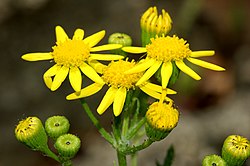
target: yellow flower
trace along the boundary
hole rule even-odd
[[[94,53],[98,51],[103,51],[121,48],[122,46],[118,44],[109,44],[93,47],[105,36],[105,31],[103,30],[83,39],[84,35],[84,30],[80,29],[75,30],[73,38],[69,40],[69,38],[61,26],[56,26],[55,30],[56,34],[56,45],[52,47],[53,51],[44,53],[29,53],[22,56],[22,59],[29,61],[52,60],[56,63],[44,73],[43,79],[48,88],[54,91],[59,88],[62,83],[66,78],[69,74],[69,80],[72,87],[76,92],[81,90],[82,81],[82,77],[81,72],[95,82],[99,83],[103,83],[100,77],[92,67],[88,65],[88,62],[92,60],[116,60],[121,59],[124,57],[119,55],[105,54],[100,54]]]
[[[109,86],[109,88],[106,93],[97,109],[97,112],[102,115],[113,102],[113,111],[115,116],[119,116],[122,111],[128,90],[133,90],[136,86],[136,82],[140,79],[143,74],[142,72],[135,73],[131,74],[125,74],[124,72],[135,66],[135,61],[130,62],[121,60],[114,62],[113,61],[107,66],[103,65],[97,62],[95,62],[93,66],[97,67],[101,74],[104,84],[94,83],[81,90],[80,93],[73,93],[67,96],[67,100],[77,99],[89,96],[94,94],[101,90],[105,84]],[[149,95],[155,98],[160,99],[162,98],[162,87],[151,83],[147,82],[139,86],[140,89]],[[176,92],[167,88],[167,94],[175,94]],[[164,96],[165,100],[169,100],[168,98]]]
[[[126,52],[133,53],[147,53],[147,57],[140,63],[133,68],[127,71],[126,74],[130,74],[140,72],[147,70],[144,74],[136,84],[137,85],[141,85],[146,81],[161,67],[162,88],[166,88],[167,87],[169,80],[172,74],[172,63],[174,62],[179,69],[196,80],[200,80],[201,78],[200,76],[184,63],[184,59],[186,59],[192,63],[199,66],[213,70],[217,71],[221,71],[226,70],[221,67],[214,64],[203,61],[196,58],[214,55],[214,51],[209,50],[207,51],[191,51],[188,44],[185,40],[174,35],[173,37],[161,35],[160,37],[156,36],[156,38],[151,38],[151,43],[143,47],[123,47],[122,50]]]

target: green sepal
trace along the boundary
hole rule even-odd
[[[150,123],[146,122],[145,125],[145,129],[147,137],[151,139],[153,141],[159,141],[167,137],[167,136],[170,132],[171,131],[158,129],[153,127]]]

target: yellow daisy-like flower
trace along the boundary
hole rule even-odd
[[[176,36],[171,37],[162,35],[161,37],[156,36],[156,38],[151,38],[151,43],[143,47],[123,47],[122,50],[126,52],[133,53],[147,53],[147,57],[140,63],[133,68],[127,71],[126,74],[130,74],[140,72],[147,70],[144,74],[136,84],[137,85],[141,85],[146,81],[161,67],[162,88],[166,88],[167,87],[169,80],[172,74],[172,62],[174,62],[179,69],[196,80],[200,80],[201,78],[199,75],[184,63],[184,59],[186,59],[192,63],[200,66],[206,68],[217,71],[221,71],[225,70],[225,69],[217,65],[200,60],[195,58],[201,57],[210,56],[214,55],[214,51],[209,50],[207,51],[191,51],[187,42],[183,39]]]
[[[125,74],[125,71],[129,70],[135,66],[135,62],[130,62],[121,60],[114,62],[113,61],[107,66],[103,65],[97,62],[92,65],[98,68],[98,69],[102,74],[103,84],[94,83],[81,90],[80,93],[73,93],[67,96],[67,100],[77,99],[89,96],[94,94],[101,90],[105,84],[109,86],[109,88],[106,93],[97,109],[97,112],[102,115],[113,102],[113,111],[115,116],[119,116],[123,109],[127,93],[127,91],[135,88],[136,84],[143,74],[142,72],[135,73],[131,74]],[[139,86],[140,89],[149,95],[157,99],[162,99],[162,87],[148,82],[147,82]],[[167,88],[167,94],[175,94],[176,92]],[[168,98],[164,96],[166,101]]]
[[[92,60],[108,60],[106,61],[122,59],[124,56],[109,54],[98,54],[94,52],[103,51],[117,49],[123,46],[119,44],[108,44],[100,46],[94,46],[105,36],[105,31],[103,30],[83,39],[84,35],[84,30],[80,29],[75,30],[73,38],[69,39],[63,28],[60,26],[56,26],[55,30],[56,34],[56,45],[52,47],[53,51],[44,53],[29,53],[22,56],[22,59],[29,61],[52,60],[57,63],[45,72],[43,77],[44,81],[48,88],[54,91],[59,88],[62,83],[66,78],[69,74],[69,80],[72,87],[76,92],[81,90],[82,81],[82,77],[81,72],[95,82],[102,84],[103,82],[101,78],[91,66],[87,63]]]

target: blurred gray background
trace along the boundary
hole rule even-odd
[[[18,121],[28,116],[38,116],[44,122],[49,116],[60,115],[67,116],[71,123],[71,133],[78,135],[82,140],[82,147],[77,157],[73,160],[75,165],[94,165],[111,166],[116,158],[116,153],[99,134],[88,119],[82,109],[79,101],[66,101],[65,96],[72,92],[67,80],[55,93],[48,90],[43,82],[42,75],[51,65],[48,61],[31,63],[21,60],[21,55],[30,52],[48,52],[55,43],[54,27],[60,24],[71,38],[76,28],[84,28],[86,37],[102,29],[106,29],[106,35],[100,44],[107,42],[108,35],[114,32],[123,32],[132,36],[134,45],[140,45],[140,29],[139,22],[141,14],[150,6],[157,6],[159,13],[163,8],[171,15],[173,22],[173,29],[170,34],[175,34],[188,40],[191,50],[201,50],[212,49],[216,50],[216,56],[205,59],[227,68],[226,72],[215,72],[195,67],[196,71],[203,76],[201,81],[195,81],[183,74],[180,75],[180,79],[174,87],[178,94],[172,97],[181,112],[180,121],[178,125],[165,140],[155,143],[139,154],[139,166],[153,166],[156,160],[163,161],[166,150],[170,145],[174,145],[176,156],[173,166],[199,166],[204,156],[212,153],[219,154],[224,139],[230,134],[240,134],[250,139],[250,28],[249,11],[250,1],[245,0],[219,0],[177,0],[173,1],[167,0],[93,0],[89,1],[83,0],[0,0],[0,54],[1,58],[0,65],[1,78],[0,95],[0,127],[1,131],[0,140],[0,166],[25,166],[58,165],[55,161],[30,150],[16,140],[14,136],[14,129]],[[87,98],[93,110],[97,107],[104,92]],[[109,128],[112,118],[111,110],[107,112],[99,118],[105,127]],[[249,161],[245,164],[250,165]]]

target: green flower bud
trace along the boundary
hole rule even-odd
[[[146,133],[149,138],[154,141],[159,141],[165,138],[176,126],[178,122],[179,117],[179,113],[178,110],[173,107],[171,102],[167,103],[163,102],[156,102],[150,105],[148,110],[146,113],[146,122],[145,127]]]
[[[226,161],[229,166],[242,166],[247,158],[250,156],[250,145],[249,141],[245,138],[241,136],[237,135],[230,135],[232,136],[228,136],[225,140],[222,149],[222,158]]]
[[[216,155],[208,155],[207,157],[206,155],[202,162],[202,166],[227,166],[227,164],[220,156]]]
[[[160,36],[168,34],[172,27],[172,22],[171,18],[167,12],[163,9],[161,14],[158,17],[158,12],[156,7],[151,7],[144,12],[142,16],[140,21],[142,33],[141,35],[142,41],[142,46],[145,46],[150,43],[150,38],[155,38],[156,35]]]
[[[28,117],[27,119],[21,120],[15,129],[15,135],[18,141],[22,142],[23,143],[33,150],[38,150],[44,152],[47,150],[48,150],[48,144],[47,146],[48,139],[42,123],[37,117]]]
[[[49,118],[48,118],[45,123],[45,129],[49,137],[50,137],[55,140],[61,135],[66,134],[69,130],[70,124],[67,118],[63,116],[54,116]]]
[[[81,143],[80,139],[76,136],[72,134],[64,134],[57,138],[55,145],[54,145],[58,152],[61,158],[64,158],[62,159],[66,160],[73,158],[76,155],[80,148],[81,144]]]
[[[120,44],[124,47],[125,46],[131,46],[132,44],[132,40],[130,36],[124,33],[114,33],[110,35],[108,39],[108,43],[111,44]],[[121,55],[125,56],[127,55],[126,52],[125,52],[120,49],[115,49],[117,50],[111,50],[112,53]]]

